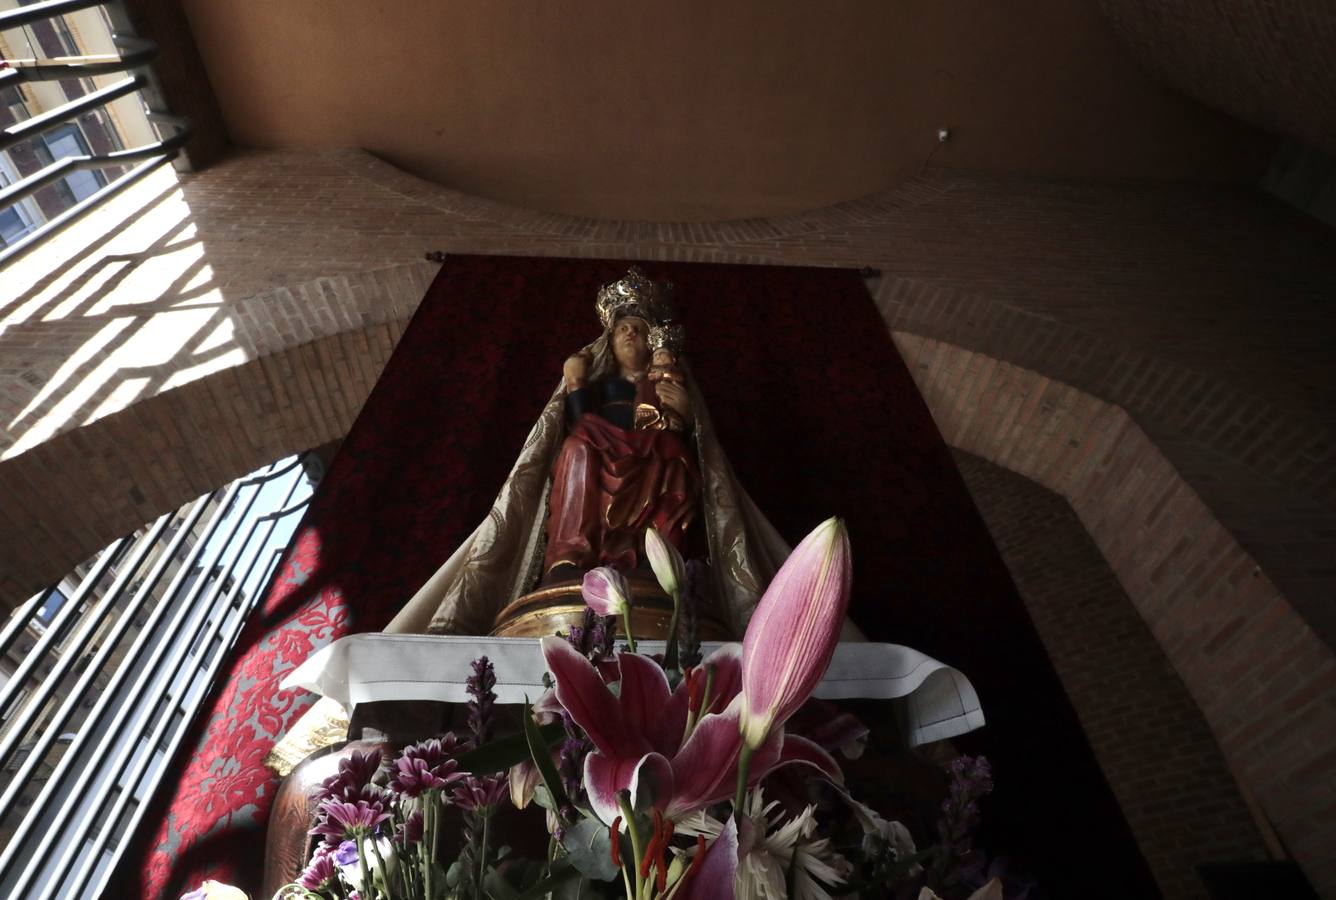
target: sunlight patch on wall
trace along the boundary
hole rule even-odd
[[[95,214],[87,216],[7,268],[0,289],[0,332],[10,325],[55,315],[55,307],[64,307],[70,293],[82,289],[86,280],[99,274],[96,270],[112,261],[139,264],[142,258],[152,253],[157,242],[177,237],[171,233],[191,214],[179,185],[177,173],[169,166],[163,166],[101,207]]]
[[[11,457],[39,443],[55,431],[55,421],[63,421],[60,415],[70,413],[93,393],[92,383],[97,373],[108,368],[110,360],[104,359],[93,367],[91,372],[76,379],[76,375],[92,365],[94,360],[135,321],[133,317],[121,317],[108,322],[72,354],[40,391],[8,425],[10,432],[28,424],[28,420],[35,415],[40,415],[40,419],[31,425],[21,439],[8,449],[3,458]],[[71,387],[63,399],[57,400],[57,396],[66,383],[72,381]]]
[[[42,317],[43,322],[55,321],[76,314],[80,307],[96,304],[98,299],[107,291],[108,284],[123,273],[126,267],[133,265],[129,260],[108,258],[100,261],[98,266],[90,267],[87,271],[80,273],[80,280],[70,283],[68,296]],[[49,294],[53,299],[60,294]]]
[[[95,305],[84,314],[88,316],[106,315],[116,312],[131,312],[133,307],[149,306],[164,298],[178,299],[178,291],[172,288],[197,280],[203,267],[204,246],[197,241],[180,237],[179,242],[166,244],[131,269],[113,290],[106,292]]]
[[[106,397],[81,424],[87,424],[109,414],[115,413],[127,407],[136,400],[149,384],[150,380],[147,376],[126,379],[117,384]]]

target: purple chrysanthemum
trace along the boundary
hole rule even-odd
[[[385,793],[384,789],[374,784],[368,784],[357,787],[347,782],[339,775],[332,775],[323,780],[320,787],[315,791],[313,797],[316,802],[334,799],[346,802],[356,802],[360,800],[368,802],[385,802]]]
[[[333,858],[333,851],[326,845],[322,844],[317,847],[310,861],[298,880],[299,885],[309,891],[316,892],[321,892],[333,886],[336,882],[338,870]]]
[[[462,784],[456,785],[451,796],[451,803],[467,812],[488,813],[507,800],[509,795],[508,782],[503,776],[492,775],[476,778],[471,776],[465,779]]]
[[[331,799],[323,802],[320,807],[320,817],[315,828],[311,829],[310,834],[322,836],[326,842],[332,844],[373,834],[381,822],[391,818],[380,803],[361,800],[354,803]]]
[[[396,829],[393,839],[396,843],[402,844],[417,843],[422,841],[424,830],[424,817],[422,811],[416,811],[409,815],[403,824]]]
[[[317,802],[332,798],[350,802],[361,800],[372,802],[382,800],[383,790],[372,782],[382,764],[382,753],[378,747],[366,753],[353,751],[349,757],[339,761],[337,774],[325,778],[315,794]]]
[[[459,742],[453,734],[447,734],[444,738],[427,740],[406,748],[396,761],[391,775],[390,784],[392,790],[405,797],[416,797],[427,791],[440,791],[463,779],[468,774],[458,771],[458,763],[452,758],[460,749]]]
[[[349,757],[340,760],[338,766],[339,775],[347,782],[356,786],[360,787],[370,783],[379,769],[382,761],[382,751],[377,747],[364,754],[354,750]]]
[[[435,767],[430,766],[424,759],[404,756],[396,762],[396,770],[392,776],[392,784],[399,793],[407,797],[417,797],[426,791],[442,790],[465,776],[457,771],[457,763],[453,760],[449,760]]]

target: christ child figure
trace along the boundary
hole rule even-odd
[[[635,404],[635,429],[640,430],[662,430],[685,431],[686,424],[678,413],[661,401],[658,388],[664,382],[684,387],[686,382],[685,374],[678,362],[684,343],[684,331],[681,325],[661,325],[650,328],[648,342],[651,352],[651,364],[644,376],[638,383]]]

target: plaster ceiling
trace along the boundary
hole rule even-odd
[[[1090,2],[1051,0],[875,0],[826,4],[689,0],[657,4],[600,0],[491,0],[471,3],[424,0],[285,0],[275,3],[185,0],[186,12],[234,143],[260,147],[363,147],[415,174],[461,190],[529,208],[579,215],[640,220],[711,220],[790,213],[851,199],[894,186],[928,165],[1001,173],[1108,179],[1254,180],[1261,173],[1274,141],[1165,88],[1139,67]],[[952,137],[939,147],[935,131],[949,126]]]

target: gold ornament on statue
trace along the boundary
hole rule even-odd
[[[667,350],[674,357],[680,357],[685,348],[685,332],[683,326],[676,324],[664,324],[651,327],[648,333],[648,344],[651,351]]]
[[[596,307],[601,323],[606,331],[618,317],[629,315],[641,318],[651,325],[663,324],[673,318],[673,284],[653,282],[638,266],[631,266],[625,276],[602,286],[597,294]]]

